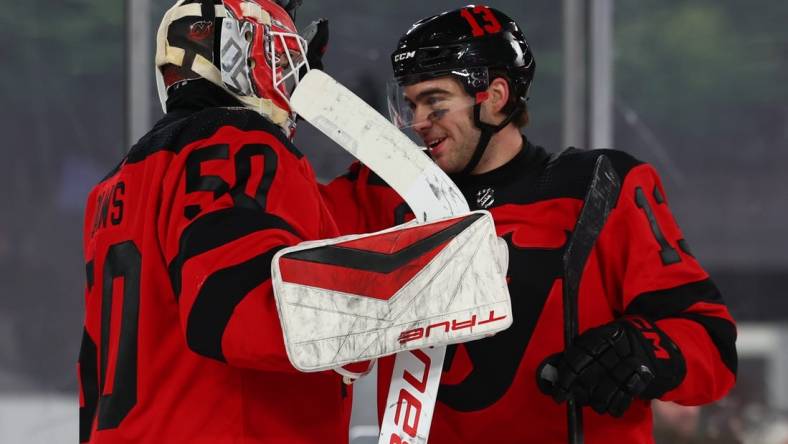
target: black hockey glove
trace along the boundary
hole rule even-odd
[[[541,365],[537,371],[538,384],[543,393],[551,396],[559,403],[572,397],[579,406],[590,406],[599,414],[607,413],[619,418],[628,408],[634,398],[655,399],[679,385],[686,373],[686,366],[682,354],[673,342],[658,328],[643,318],[627,317],[589,330],[578,336],[569,348],[562,353],[550,356]]]
[[[301,31],[301,35],[307,42],[307,59],[310,69],[316,69],[323,70],[324,66],[322,60],[324,54],[327,48],[329,36],[328,19],[322,18],[312,22]],[[306,69],[302,68],[300,75],[302,78],[306,73]]]
[[[303,0],[276,0],[276,3],[285,10],[294,22],[296,21],[296,13],[297,9],[301,6]]]

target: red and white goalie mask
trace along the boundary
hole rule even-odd
[[[171,87],[183,81],[198,78],[203,78],[221,87],[248,107],[267,117],[282,128],[285,134],[292,137],[295,126],[295,115],[290,107],[289,97],[299,80],[299,70],[309,69],[306,57],[307,42],[300,37],[290,16],[275,2],[267,0],[179,0],[165,15],[158,30],[156,55],[157,79],[160,98],[164,107]],[[161,69],[169,64],[181,68],[177,70]]]

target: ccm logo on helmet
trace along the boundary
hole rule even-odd
[[[415,57],[416,50],[413,51],[409,51],[398,54],[394,56],[394,61],[397,62],[405,60],[411,58]]]
[[[400,333],[398,340],[400,344],[404,344],[408,342],[428,337],[431,335],[433,329],[442,329],[446,334],[450,331],[455,331],[467,328],[471,328],[477,325],[481,325],[499,321],[505,319],[507,315],[495,317],[494,310],[490,310],[488,319],[477,322],[477,314],[473,315],[470,320],[462,321],[458,321],[457,319],[449,320],[429,325],[425,328],[418,328],[406,330]]]

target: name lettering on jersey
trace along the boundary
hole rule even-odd
[[[405,60],[415,57],[415,55],[416,51],[414,49],[413,51],[409,51],[398,54],[394,56],[394,60],[395,62],[399,62]]]
[[[109,222],[114,226],[120,225],[122,221],[124,213],[125,182],[119,181],[109,189],[105,190],[97,195],[96,209],[94,213],[91,235],[95,233],[98,229],[106,228]]]
[[[400,344],[404,344],[408,342],[428,337],[432,334],[434,330],[442,330],[443,333],[448,333],[451,331],[457,331],[462,329],[471,328],[477,325],[481,325],[499,321],[506,319],[507,315],[495,317],[494,309],[490,311],[487,319],[477,322],[477,314],[472,315],[470,320],[461,321],[454,319],[428,325],[426,328],[418,328],[406,330],[400,333],[398,340]]]
[[[413,439],[417,436],[422,406],[419,395],[425,392],[429,375],[431,360],[427,354],[420,350],[414,350],[407,352],[414,355],[424,365],[420,378],[405,369],[403,376],[403,380],[408,384],[399,392],[394,420],[395,425]],[[398,432],[390,434],[389,444],[398,444],[405,443]],[[412,393],[413,389],[419,394]]]

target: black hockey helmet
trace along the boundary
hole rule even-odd
[[[534,57],[522,32],[515,21],[499,10],[484,6],[469,5],[462,8],[442,13],[416,22],[400,39],[391,57],[395,79],[403,86],[432,78],[453,74],[463,85],[471,96],[488,87],[471,76],[463,76],[461,71],[471,68],[485,67],[489,70],[500,70],[509,77],[515,98],[525,101],[535,72]]]
[[[474,108],[475,125],[482,130],[482,136],[473,157],[463,172],[470,172],[477,164],[492,135],[507,125],[514,117],[525,109],[525,104],[535,71],[534,57],[522,32],[515,21],[499,10],[481,5],[470,5],[426,18],[417,22],[401,37],[391,58],[395,81],[402,87],[426,80],[450,75],[459,81],[472,97],[487,89],[492,78],[504,75],[509,82],[511,97],[504,110],[508,117],[499,125],[490,125],[479,120],[480,106],[477,102]]]

